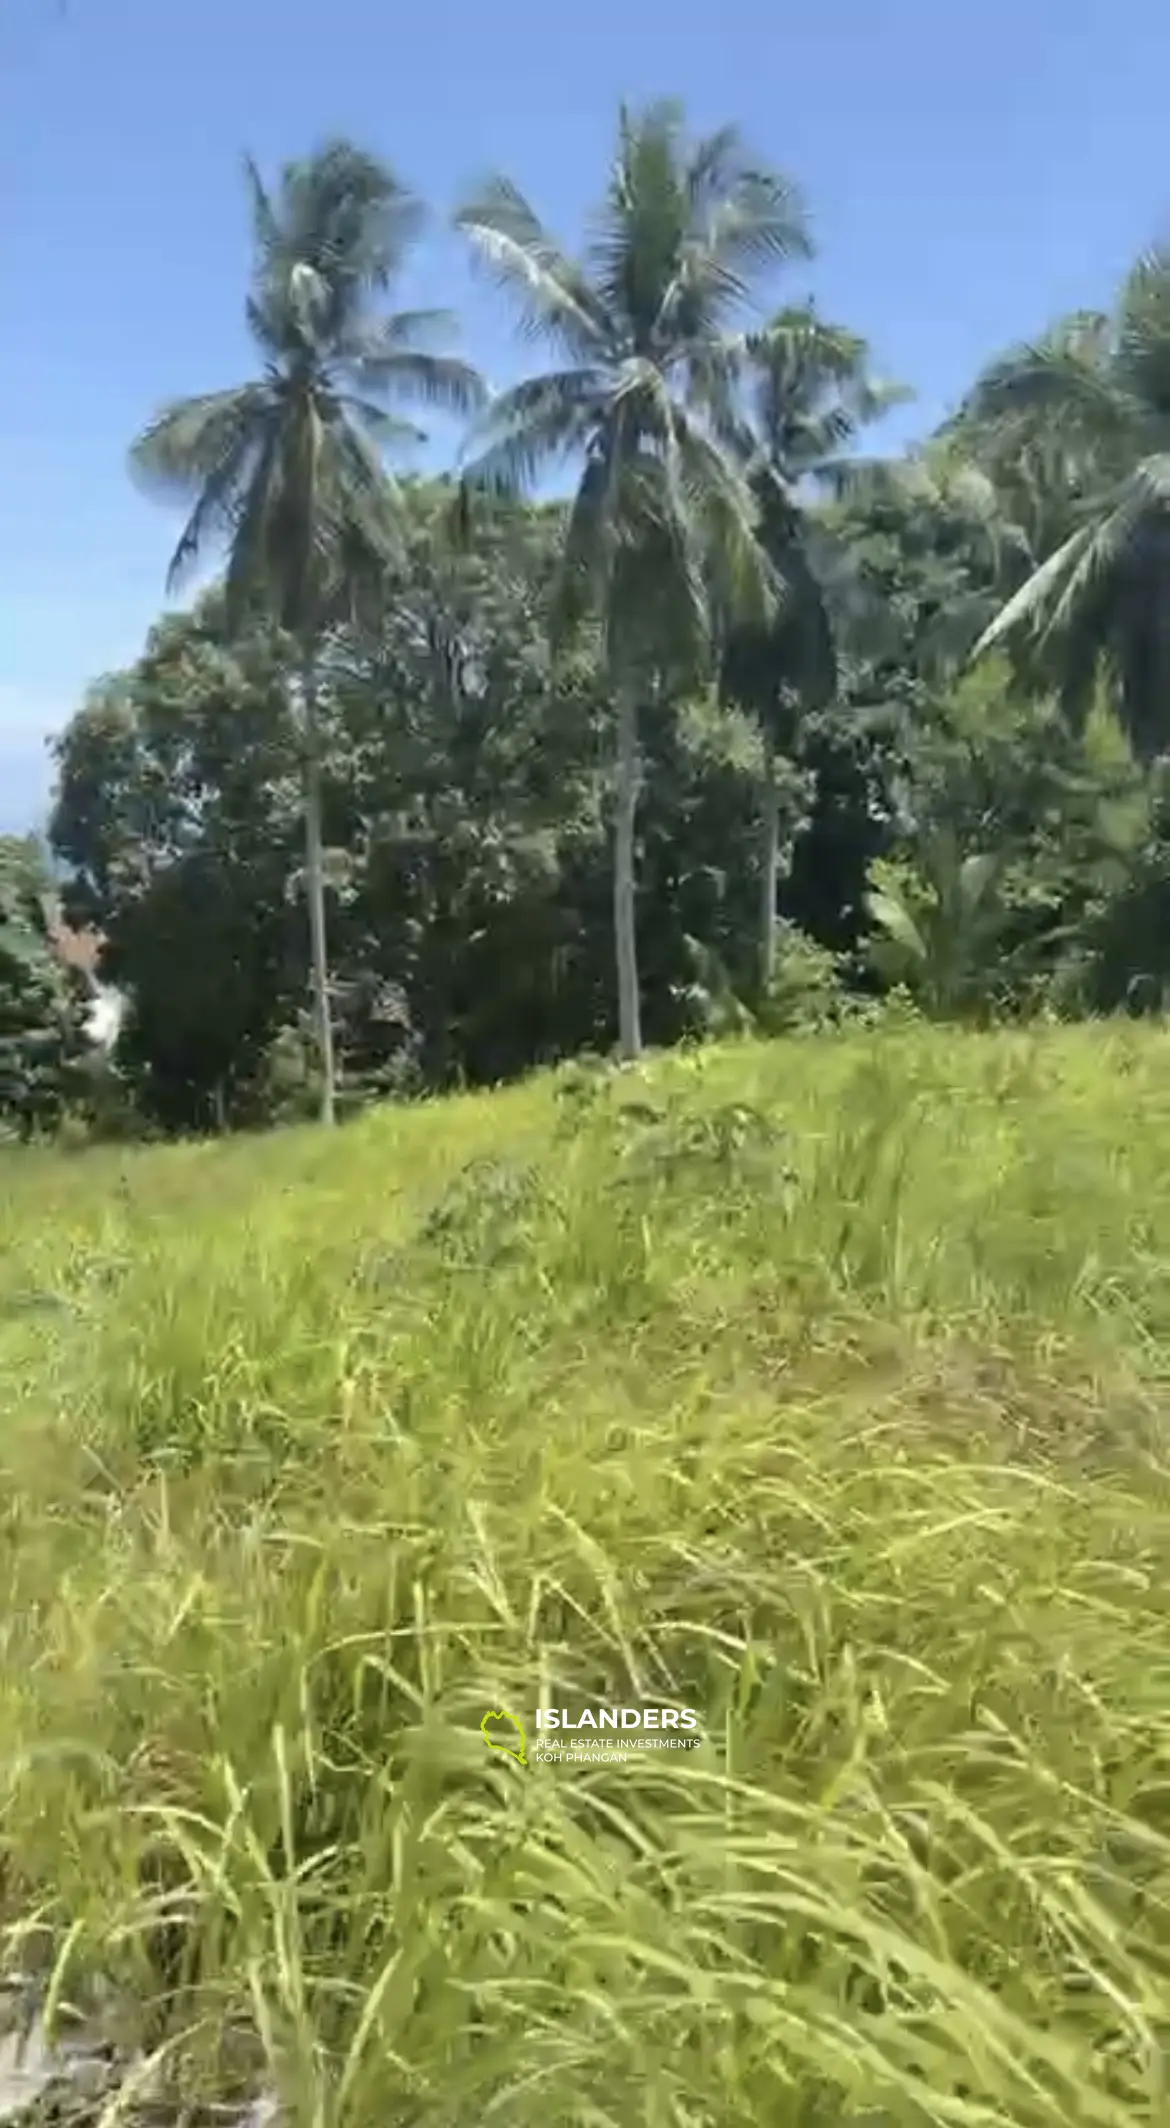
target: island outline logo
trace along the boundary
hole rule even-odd
[[[527,1766],[525,1730],[519,1718],[507,1710],[501,1709],[487,1711],[482,1718],[480,1726],[485,1742],[489,1748],[514,1757],[522,1766]],[[512,1724],[519,1737],[519,1750],[514,1741],[491,1737],[487,1732],[487,1724],[493,1721],[507,1722]]]

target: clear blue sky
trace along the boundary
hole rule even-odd
[[[134,657],[159,606],[173,523],[128,484],[125,445],[161,399],[236,381],[251,365],[240,317],[249,256],[239,157],[248,148],[267,170],[339,130],[387,156],[443,216],[469,179],[503,166],[570,240],[602,183],[617,100],[680,94],[697,126],[737,119],[759,149],[800,179],[812,202],[822,255],[788,285],[870,337],[880,367],[917,388],[919,403],[890,426],[894,437],[926,432],[986,355],[1069,307],[1105,303],[1128,260],[1168,222],[1170,179],[1166,108],[1170,23],[1164,0],[833,0],[788,8],[774,0],[596,0],[583,14],[535,0],[435,0],[411,10],[375,0],[205,0],[184,8],[149,0],[4,0],[0,10],[0,275],[0,828],[37,820],[49,785],[43,735],[66,722],[91,678]],[[455,241],[441,233],[420,258],[404,296],[459,307],[465,347],[497,382],[517,366],[518,351],[491,291],[470,285]]]

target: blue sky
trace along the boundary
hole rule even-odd
[[[435,0],[412,11],[375,0],[205,0],[185,10],[140,0],[4,0],[0,13],[0,196],[4,197],[0,350],[0,829],[35,824],[50,785],[43,738],[68,720],[90,679],[133,658],[159,605],[174,523],[128,483],[125,446],[161,399],[236,381],[251,369],[240,317],[249,256],[239,157],[248,148],[267,171],[339,130],[388,157],[443,216],[477,174],[504,167],[568,239],[602,185],[617,100],[679,94],[697,127],[737,119],[758,149],[799,178],[811,200],[821,247],[818,263],[788,277],[791,299],[815,292],[824,310],[870,336],[879,367],[916,387],[919,402],[888,425],[894,439],[927,431],[985,356],[1069,307],[1104,303],[1132,255],[1167,226],[1170,186],[1165,109],[1170,17],[1159,0],[829,0],[788,10],[772,0],[597,0],[581,14],[534,0]],[[457,243],[440,228],[403,287],[404,300],[453,303],[463,315],[463,344],[496,382],[515,372],[519,352],[494,295],[469,281]]]

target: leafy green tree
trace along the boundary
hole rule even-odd
[[[754,164],[730,126],[694,144],[687,139],[679,106],[660,102],[637,114],[622,108],[612,177],[590,241],[579,260],[564,253],[511,182],[497,177],[456,218],[480,261],[518,304],[525,329],[549,341],[560,364],[504,392],[491,406],[467,480],[471,487],[512,495],[561,462],[575,463],[580,475],[566,524],[552,619],[558,641],[586,613],[598,621],[617,709],[613,900],[620,1047],[628,1058],[641,1052],[642,1030],[635,907],[637,814],[641,782],[638,705],[700,665],[708,649],[713,592],[730,605],[732,588],[766,612],[775,587],[754,537],[754,503],[731,444],[738,350],[730,328],[764,267],[810,251],[804,208],[789,181]]]
[[[548,599],[560,565],[561,508],[485,502],[473,546],[450,538],[451,488],[420,482],[405,488],[406,533],[378,614],[329,637],[321,669],[322,808],[326,846],[347,852],[333,888],[330,922],[341,1101],[403,1087],[490,1083],[614,1040],[611,863],[606,814],[609,696],[592,633],[554,660],[547,636]],[[262,626],[229,639],[213,598],[157,627],[138,665],[95,688],[59,743],[54,848],[71,873],[69,904],[106,933],[105,969],[131,998],[118,1061],[144,1115],[167,1130],[204,1130],[302,1109],[313,1092],[298,1009],[303,993],[301,804],[280,634]],[[739,858],[752,833],[758,748],[749,726],[704,696],[682,704],[652,700],[641,717],[648,780],[642,806],[643,1000],[647,1040],[667,1044],[697,1026],[689,938],[717,951],[742,988],[749,981],[754,882]]]
[[[4,837],[0,839],[0,1116],[25,1140],[57,1125],[80,1084],[79,1064],[85,1052],[83,995],[53,951],[52,926],[53,883],[44,856],[33,838]]]
[[[835,565],[829,583],[839,682],[833,700],[805,708],[799,719],[798,762],[813,784],[807,823],[795,843],[778,899],[784,916],[836,955],[857,956],[868,926],[865,904],[870,864],[893,853],[913,827],[905,808],[925,737],[932,730],[939,693],[951,682],[1024,561],[1020,534],[991,478],[952,437],[944,436],[897,459],[839,459],[832,471],[833,498],[809,510]]]
[[[833,469],[839,500],[826,514],[826,525],[850,559],[847,642],[854,655],[859,683],[877,696],[893,682],[918,708],[926,692],[956,677],[1009,588],[1019,582],[1032,560],[1025,530],[1012,516],[1003,493],[957,431],[948,430],[898,458],[842,461]]]
[[[582,921],[579,895],[590,892],[605,856],[596,759],[606,699],[589,639],[554,662],[546,623],[563,530],[561,508],[483,500],[471,544],[453,536],[452,488],[439,482],[411,492],[409,538],[388,577],[381,613],[335,644],[329,683],[337,714],[337,759],[348,756],[348,819],[338,823],[355,858],[347,904],[338,921],[339,952],[354,977],[365,970],[409,1004],[409,1039],[425,1084],[497,1079],[605,1038],[608,1003],[594,920]]]
[[[302,844],[301,789],[293,712],[286,689],[287,648],[271,627],[228,633],[222,599],[204,597],[191,614],[168,617],[153,630],[138,665],[97,685],[57,743],[57,793],[49,830],[53,850],[70,872],[65,904],[72,919],[95,923],[105,936],[104,973],[128,995],[129,1009],[118,1046],[119,1064],[143,1115],[167,1129],[199,1129],[220,1117],[241,1121],[267,1046],[294,1016],[304,989],[302,926],[293,888]],[[331,784],[324,779],[326,818],[332,825]]]
[[[932,904],[919,928],[924,952],[899,977],[917,986],[946,962],[946,979],[934,984],[933,1010],[958,1010],[959,992],[953,980],[960,959],[966,999],[1011,1010],[1069,994],[1072,970],[1092,958],[1101,913],[1124,885],[1149,829],[1152,807],[1144,778],[1104,702],[1081,733],[1071,731],[1054,697],[1035,698],[1021,689],[1006,658],[999,655],[969,668],[955,685],[931,700],[917,730],[902,797],[903,822],[897,848],[899,889],[912,871],[911,899]],[[957,852],[994,856],[993,876],[984,881],[985,866],[971,865],[964,880]],[[891,946],[886,943],[875,956],[890,974]]]
[[[1170,248],[1158,248],[1140,259],[1124,282],[1113,317],[1091,314],[1065,319],[1038,342],[1012,351],[982,374],[964,410],[963,420],[1002,465],[1011,459],[1028,466],[1034,489],[1048,496],[1043,529],[1060,542],[1038,554],[1038,563],[983,634],[980,649],[1024,636],[1048,654],[1047,673],[1078,718],[1088,709],[1098,671],[1106,664],[1117,676],[1120,718],[1139,758],[1150,762],[1170,746],[1170,345]]]
[[[870,378],[868,345],[858,335],[820,319],[811,306],[781,310],[764,331],[750,335],[746,343],[751,370],[751,419],[742,443],[758,512],[760,541],[785,591],[772,617],[731,626],[722,661],[723,690],[755,718],[762,737],[759,980],[765,992],[773,979],[776,961],[782,801],[777,782],[777,758],[796,749],[801,718],[832,701],[838,687],[839,667],[835,600],[848,559],[810,506],[819,487],[833,478],[862,428],[906,394]]]
[[[386,404],[410,396],[463,413],[479,402],[480,386],[471,367],[426,345],[450,323],[443,313],[407,311],[381,315],[374,300],[390,287],[420,226],[420,205],[385,166],[342,140],[285,167],[275,199],[247,163],[256,262],[245,317],[264,364],[256,380],[167,406],[140,438],[132,454],[139,474],[164,491],[196,498],[170,567],[173,584],[214,540],[227,543],[225,599],[234,624],[259,608],[269,614],[295,645],[291,685],[300,742],[314,1006],[321,1061],[322,1121],[334,1120],[335,1073],[326,932],[318,681],[321,648],[330,626],[373,586],[398,547],[402,498],[383,461],[386,448],[421,435]]]
[[[471,546],[451,540],[449,498],[440,490],[414,494],[409,552],[391,577],[381,624],[352,637],[349,668],[329,680],[342,723],[337,756],[349,747],[353,814],[343,833],[356,858],[351,895],[336,927],[341,966],[370,972],[408,1001],[411,1039],[423,1083],[492,1082],[578,1051],[608,1049],[616,1034],[612,976],[612,891],[606,815],[609,696],[595,631],[585,631],[553,657],[546,624],[561,565],[564,508],[481,498]],[[729,719],[701,700],[678,705],[659,695],[642,706],[640,738],[647,774],[640,814],[643,901],[641,1006],[648,1040],[670,1042],[689,1027],[687,935],[697,934],[733,956],[746,928],[745,874],[736,860],[751,825],[750,746],[728,744]]]
[[[1075,925],[1070,923],[1062,940],[1064,951],[1052,986],[1056,1003],[1074,1015],[1090,1012],[1166,1013],[1170,1000],[1170,777],[1161,763],[1145,784],[1147,815],[1141,835],[1134,835],[1132,819],[1114,813],[1107,823],[1108,845],[1096,853],[1098,862],[1078,879],[1080,898]]]

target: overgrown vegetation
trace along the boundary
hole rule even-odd
[[[22,1142],[60,1130],[72,1099],[78,1108],[85,1106],[83,999],[78,986],[53,952],[50,917],[52,884],[43,852],[34,838],[0,837],[0,1138],[15,1136]]]
[[[311,1130],[205,1147],[12,1157],[2,1169],[5,1542],[0,1752],[5,1771],[1,1912],[6,1959],[114,2032],[117,2064],[138,2045],[190,2101],[273,2088],[303,2123],[735,2123],[852,2118],[1128,2126],[1160,2115],[1155,2066],[1167,2018],[1166,1571],[1170,1508],[1165,1452],[1170,1074],[1160,1033],[957,1035],[911,1028],[701,1050],[633,1076],[582,1065],[513,1092],[380,1112],[328,1143]],[[674,1701],[701,1713],[700,1750],[523,1768],[484,1749],[485,1709]]]

